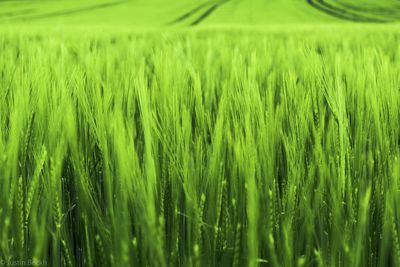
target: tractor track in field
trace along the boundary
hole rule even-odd
[[[400,6],[377,7],[360,6],[356,6],[352,4],[341,1],[337,1],[340,6],[344,7],[344,8],[358,12],[365,12],[370,13],[375,15],[379,15],[391,17],[396,19],[400,19]]]
[[[0,3],[0,4],[11,3],[15,4],[16,3],[23,3],[26,1],[22,0],[1,0]]]
[[[27,4],[31,6],[32,5],[42,4],[44,2],[51,2],[55,0],[52,0],[18,0],[0,0],[0,6],[4,4],[21,5],[27,5]]]
[[[372,17],[368,16],[368,14],[358,14],[353,12],[357,10],[349,10],[330,4],[323,0],[307,0],[307,3],[314,8],[327,14],[341,19],[357,22],[381,23],[385,23],[393,21],[391,20],[390,20],[382,18]]]
[[[19,16],[20,15],[30,14],[36,11],[34,10],[36,9],[23,9],[25,10],[12,11],[4,12],[0,12],[0,18],[5,17]]]
[[[125,0],[121,0],[123,1],[113,2],[109,2],[90,6],[79,8],[74,9],[62,10],[45,13],[39,14],[35,14],[23,16],[19,16],[15,15],[6,19],[9,21],[29,21],[48,18],[57,17],[75,14],[87,12],[111,7],[120,5],[125,3],[129,1]],[[0,19],[4,19],[4,17],[0,17]]]
[[[208,9],[199,17],[193,22],[192,21],[191,26],[194,26],[200,23],[209,16],[219,7],[229,1],[230,0],[223,0],[225,1],[221,1],[215,4]]]
[[[194,8],[182,15],[176,19],[169,23],[169,25],[177,23],[185,20],[189,18],[198,12],[212,3],[214,2],[212,0],[211,2],[207,2],[200,5]]]
[[[210,1],[202,4],[190,10],[168,24],[168,25],[172,25],[181,22],[186,21],[192,18],[198,13],[203,10],[205,11],[203,12],[188,25],[193,26],[194,26],[199,24],[208,17],[214,12],[222,5],[230,1],[231,0],[221,0],[221,1],[214,2],[216,1]]]
[[[341,6],[352,10],[366,12],[389,12],[392,10],[400,11],[400,6],[382,7],[376,7],[360,6],[356,6],[352,4],[341,1],[337,1],[337,3]]]

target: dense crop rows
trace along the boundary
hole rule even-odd
[[[2,32],[0,43],[0,258],[6,262],[26,260],[46,261],[50,266],[236,266],[400,266],[399,226],[400,176],[400,57],[399,34],[365,29],[357,33],[333,29],[328,31],[276,33],[234,31],[136,34],[82,33],[71,35]]]

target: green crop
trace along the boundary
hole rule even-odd
[[[400,64],[400,36],[398,31],[372,27],[358,30],[336,27],[311,30],[216,30],[149,32],[70,31],[49,33],[3,30],[0,36],[0,256],[2,264],[34,262],[51,266],[213,266],[396,266],[400,264],[399,224],[400,208]]]

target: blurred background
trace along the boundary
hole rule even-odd
[[[197,26],[233,25],[254,26],[292,24],[350,23],[351,22],[366,23],[385,23],[397,21],[400,17],[400,2],[393,0],[374,1],[370,0],[224,0],[95,0],[61,0],[57,1],[41,0],[0,0],[0,24],[19,25],[27,24],[32,25],[65,26],[84,25],[144,27]]]

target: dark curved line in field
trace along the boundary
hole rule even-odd
[[[343,7],[352,10],[359,12],[368,12],[371,14],[375,15],[379,15],[390,16],[396,18],[400,18],[400,6],[382,7],[376,7],[360,6],[352,5],[352,4],[341,1],[337,1],[338,4]]]
[[[385,23],[389,21],[377,18],[374,18],[368,17],[361,15],[352,13],[347,10],[334,6],[322,0],[307,0],[307,3],[314,8],[319,10],[329,15],[342,19],[357,22],[372,22]]]
[[[16,4],[28,4],[30,5],[35,4],[39,4],[45,2],[49,2],[53,0],[0,0],[0,5],[3,4],[11,4],[9,3]]]
[[[215,4],[208,9],[199,17],[193,22],[192,21],[191,26],[194,26],[199,24],[200,23],[209,16],[219,7],[229,1],[230,0],[224,0]]]
[[[344,9],[338,6],[333,5],[329,3],[324,0],[317,0],[321,5],[325,5],[324,6],[333,10],[347,14],[353,17],[354,18],[359,18],[364,19],[368,22],[382,22],[380,23],[388,22],[388,20],[383,18],[381,18],[369,17],[370,14],[357,14],[350,11],[354,11],[356,10],[352,10]]]
[[[127,2],[128,1],[124,0],[122,1],[105,3],[91,6],[77,9],[63,10],[41,14],[22,17],[14,19],[15,20],[25,21],[41,19],[69,15],[86,12],[110,7],[120,5]]]
[[[352,4],[340,1],[337,1],[338,4],[343,7],[353,10],[365,12],[389,12],[387,11],[395,10],[400,11],[400,6],[395,6],[384,8],[386,7],[376,7],[360,6],[352,5]]]
[[[31,13],[35,11],[35,9],[27,9],[23,10],[15,11],[4,12],[0,13],[0,18],[3,17],[9,17],[14,16],[23,15]]]
[[[7,3],[26,3],[27,0],[0,0],[0,4]]]
[[[176,19],[169,23],[167,24],[169,25],[174,24],[180,22],[189,18],[196,13],[205,7],[211,4],[214,1],[210,1],[202,4],[192,9],[186,13],[182,15]]]

